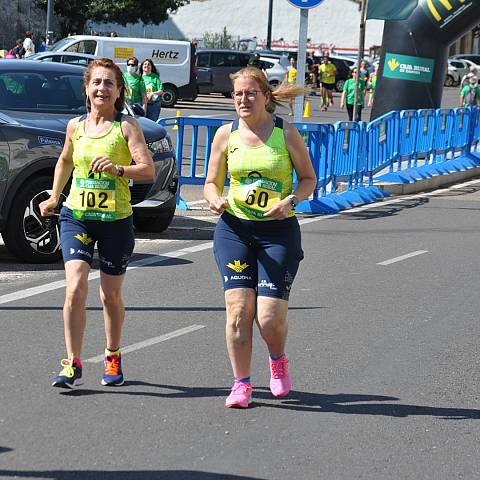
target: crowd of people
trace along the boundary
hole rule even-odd
[[[39,36],[36,43],[33,31],[27,31],[23,40],[21,38],[16,40],[15,45],[11,49],[6,52],[5,58],[16,59],[28,58],[38,52],[46,51],[47,45],[46,37],[42,35]],[[59,40],[57,36],[52,39],[52,44]]]

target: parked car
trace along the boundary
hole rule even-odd
[[[27,60],[33,60],[45,62],[55,62],[66,63],[76,65],[87,66],[94,60],[99,57],[94,55],[82,53],[70,52],[60,52],[47,51],[43,52],[40,52],[25,58]]]
[[[478,54],[470,54],[464,53],[466,54],[457,54],[450,57],[450,59],[455,59],[468,60],[472,62],[478,67],[480,68],[480,55]]]
[[[216,93],[220,93],[227,97],[231,95],[231,81],[229,75],[236,72],[242,68],[247,66],[249,62],[253,57],[252,53],[236,51],[237,50],[215,49],[204,49],[197,51],[197,82],[198,92],[203,94]]]
[[[262,68],[266,71],[268,81],[270,86],[275,87],[282,83],[285,79],[288,70],[280,64],[280,58],[270,58],[261,56],[260,60],[262,63]]]
[[[52,183],[55,165],[64,143],[67,123],[72,118],[86,112],[83,94],[83,67],[53,62],[39,62],[24,60],[0,62],[0,232],[7,248],[21,260],[37,263],[47,263],[57,260],[60,256],[59,228],[54,220],[40,216],[38,204],[48,197]],[[131,195],[134,212],[134,224],[138,230],[161,231],[167,228],[174,215],[178,180],[175,156],[171,141],[165,129],[156,123],[140,116],[138,119],[155,163],[156,177],[153,182],[131,182]],[[133,115],[132,109],[127,107],[123,113]]]
[[[449,59],[447,71],[444,83],[445,86],[450,87],[455,86],[460,84],[461,80],[465,75],[469,73],[470,63],[464,60],[458,59]]]

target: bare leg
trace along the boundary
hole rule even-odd
[[[114,350],[120,347],[121,333],[125,315],[125,310],[122,297],[122,287],[125,275],[109,275],[101,272],[100,283],[100,296],[103,306],[103,310],[105,326],[106,342],[107,349]]]
[[[88,276],[90,269],[89,263],[79,260],[72,260],[65,263],[66,281],[66,292],[65,301],[63,309],[64,329],[66,348],[68,357],[72,354],[76,358],[81,358],[82,347],[86,321],[86,313],[85,308],[88,291]]]
[[[225,292],[226,310],[227,314],[226,335],[227,348],[234,376],[239,379],[251,376],[250,375],[252,348],[253,322],[254,322],[256,306],[256,295],[255,290],[242,288],[228,290]]]
[[[285,347],[288,330],[287,316],[288,308],[288,301],[275,298],[261,296],[257,298],[257,321],[261,335],[267,345],[270,354],[274,356],[279,356],[285,353]]]

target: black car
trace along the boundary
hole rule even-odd
[[[246,67],[253,58],[253,54],[234,50],[218,49],[205,49],[197,51],[196,67],[197,71],[197,84],[198,92],[203,94],[216,93],[222,93],[225,97],[230,97],[231,93],[231,81],[229,75],[236,72],[242,68]]]
[[[46,63],[21,60],[0,60],[0,232],[7,248],[21,260],[37,263],[48,263],[56,260],[61,256],[58,226],[52,217],[44,218],[40,216],[38,204],[49,197],[56,162],[64,143],[67,123],[72,118],[87,112],[83,95],[83,67],[51,62]],[[143,117],[138,119],[155,163],[156,177],[153,182],[131,182],[131,195],[134,214],[134,224],[137,229],[160,232],[167,228],[174,216],[178,178],[175,155],[170,138],[163,127]],[[128,106],[124,112],[128,115],[134,115]]]

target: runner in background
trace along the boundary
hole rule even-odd
[[[286,79],[287,83],[291,85],[295,85],[296,84],[297,74],[296,61],[294,57],[290,57],[290,64],[287,70]],[[288,115],[293,116],[294,113],[293,108],[294,97],[290,99],[289,100],[289,107],[290,111]]]
[[[322,89],[322,104],[321,111],[327,111],[328,107],[334,107],[333,95],[333,91],[335,86],[337,70],[335,65],[331,62],[328,54],[324,54],[322,63],[319,68],[319,74],[321,79]]]

